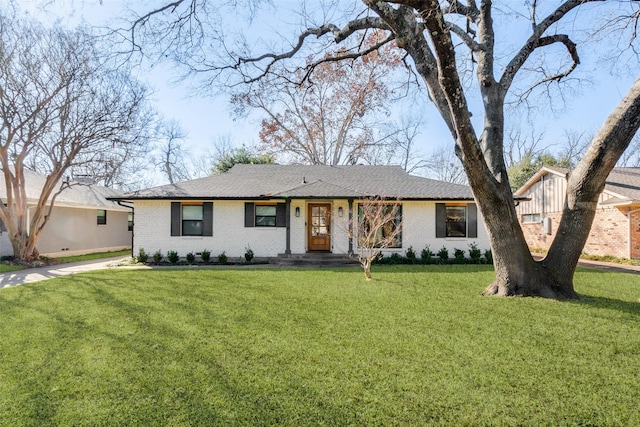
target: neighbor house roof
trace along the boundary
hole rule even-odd
[[[80,183],[70,180],[68,186],[59,194],[55,200],[55,206],[62,207],[92,208],[99,209],[118,210],[129,211],[130,209],[119,205],[115,202],[106,198],[116,198],[122,195],[120,191],[113,189],[92,184],[90,185]],[[39,198],[46,180],[45,176],[29,170],[24,170],[26,186],[26,193],[29,204],[35,204]],[[0,197],[5,204],[6,202],[6,187],[3,173],[0,173]],[[60,182],[59,186],[64,184]]]
[[[603,191],[610,197],[602,204],[617,205],[640,204],[640,168],[616,167],[610,173],[605,182],[605,187]],[[519,189],[514,193],[518,196],[525,194],[528,189],[544,175],[551,173],[563,177],[567,177],[571,170],[566,168],[544,166]]]
[[[238,164],[227,172],[209,177],[146,189],[126,194],[112,199],[121,200],[167,199],[251,199],[274,198],[356,198],[376,196],[391,198],[429,200],[443,199],[452,200],[472,200],[473,196],[468,186],[453,184],[411,175],[398,166],[371,166],[365,165],[343,166],[309,165],[284,165],[264,164],[254,165]]]

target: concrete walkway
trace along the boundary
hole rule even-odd
[[[26,269],[8,272],[0,274],[0,289],[49,279],[62,276],[89,271],[110,268],[108,265],[124,258],[122,255],[117,257],[112,257],[72,263],[66,263],[50,266]]]
[[[162,268],[171,269],[182,268],[187,269],[200,268],[193,266],[164,266],[160,267],[146,266],[138,266],[110,267],[110,265],[126,257],[120,256],[72,263],[59,264],[51,266],[27,269],[9,272],[0,274],[0,289],[30,283],[36,282],[58,277],[89,271],[113,268],[124,268],[141,269]],[[640,274],[640,266],[588,260],[581,259],[578,264],[581,267],[589,268],[607,271],[630,273],[631,274]],[[257,264],[250,267],[277,268],[287,268],[272,264]],[[213,268],[216,266],[207,266],[203,268]],[[309,266],[312,268],[320,268],[317,266]],[[232,266],[223,266],[227,269]],[[299,268],[304,266],[295,266]]]

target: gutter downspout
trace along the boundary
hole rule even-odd
[[[133,259],[134,255],[134,236],[135,230],[134,232],[135,226],[135,209],[133,205],[127,205],[123,204],[121,200],[117,200],[119,201],[116,201],[118,205],[126,208],[131,209],[132,217],[132,229],[131,234],[132,232],[131,241],[131,247],[132,245],[131,251],[131,255]]]

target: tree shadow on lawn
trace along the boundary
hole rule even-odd
[[[580,296],[579,300],[567,300],[569,303],[581,305],[589,305],[595,308],[613,310],[632,315],[634,319],[640,320],[640,288],[638,288],[635,277],[637,273],[631,273],[626,271],[616,272],[608,270],[600,270],[592,268],[580,267],[575,271],[583,277],[577,284],[577,290]],[[633,301],[589,294],[589,290],[583,291],[579,289],[581,285],[599,286],[597,284],[602,284],[611,283],[611,280],[604,280],[601,276],[605,274],[611,276],[616,275],[624,279],[625,276],[620,276],[623,274],[630,278],[634,277],[634,283],[629,283],[629,286],[637,289],[637,300]],[[631,293],[635,292],[630,288]],[[588,278],[593,275],[593,279]],[[576,281],[574,276],[574,286]],[[594,281],[596,284],[589,283]]]
[[[23,419],[46,423],[56,423],[60,412],[68,414],[69,408],[61,408],[98,394],[102,397],[92,404],[99,421],[154,423],[170,417],[182,418],[195,424],[252,424],[257,423],[276,424],[291,417],[298,412],[329,424],[360,424],[358,413],[349,407],[337,405],[313,387],[300,386],[306,379],[291,375],[274,380],[276,384],[254,384],[256,374],[240,370],[241,362],[228,362],[227,357],[238,350],[233,347],[215,352],[212,348],[225,347],[223,342],[206,346],[207,341],[216,341],[215,330],[208,330],[210,336],[188,335],[179,325],[197,326],[187,301],[177,296],[165,304],[178,313],[176,325],[171,318],[160,320],[148,312],[158,307],[139,299],[132,301],[120,290],[127,287],[115,279],[102,279],[98,285],[91,276],[82,275],[67,279],[71,282],[58,287],[45,282],[24,289],[21,296],[8,302],[15,314],[26,311],[36,312],[35,322],[48,325],[41,338],[56,337],[47,344],[39,342],[40,353],[63,355],[55,360],[31,360],[28,374],[15,372],[11,379],[16,387],[28,387],[28,395],[15,399],[12,411],[20,412]],[[111,372],[103,365],[91,365],[92,359],[99,361],[110,356]],[[286,399],[288,389],[296,392]],[[82,311],[83,304],[90,306],[87,312]],[[87,388],[86,384],[103,384]],[[89,361],[82,357],[91,354]],[[275,394],[270,386],[277,388]],[[95,311],[102,307],[104,312]]]

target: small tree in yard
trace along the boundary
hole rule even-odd
[[[364,270],[366,280],[371,280],[371,265],[381,254],[383,249],[393,247],[398,247],[401,239],[402,228],[401,219],[401,205],[396,201],[392,202],[386,201],[382,198],[368,198],[358,204],[358,233],[357,237],[358,247],[358,259]]]

